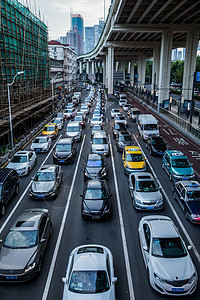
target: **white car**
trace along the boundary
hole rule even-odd
[[[64,125],[63,118],[55,117],[57,118],[55,118],[50,122],[56,124],[59,130],[61,130],[62,129]]]
[[[52,145],[52,139],[50,137],[46,136],[40,136],[36,137],[30,147],[30,150],[33,150],[37,152],[37,153],[41,153],[48,152],[50,149]]]
[[[76,114],[76,111],[73,109],[66,109],[65,108],[64,113],[65,118],[69,119],[73,118]]]
[[[98,117],[95,116],[94,118],[93,116],[90,122],[90,127],[93,127],[95,125],[101,125],[102,126],[103,125],[103,121],[102,117],[98,116]]]
[[[117,115],[121,115],[121,113],[119,109],[111,109],[110,114],[112,119],[113,118],[117,116]]]
[[[177,229],[172,221],[169,217],[160,215],[151,215],[144,217],[140,220],[138,229],[141,249],[145,265],[147,270],[147,274],[150,285],[159,293],[172,296],[182,296],[192,294],[197,287],[198,277],[196,269],[188,252],[191,246],[186,247]]]
[[[102,300],[116,300],[115,295],[115,283],[118,279],[114,275],[113,258],[112,254],[110,250],[104,246],[93,244],[95,245],[83,245],[76,248],[72,251],[70,255],[65,277],[62,278],[64,285],[63,297],[62,300],[76,300],[80,299],[85,300],[93,299]]]
[[[34,166],[36,165],[37,159],[36,153],[33,151],[20,151],[15,154],[14,155],[7,166],[9,168],[15,169],[19,175],[20,176],[28,175]]]
[[[123,107],[123,111],[125,112],[129,112],[128,111],[132,106],[129,104],[125,104]]]

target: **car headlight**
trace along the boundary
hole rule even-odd
[[[138,204],[142,204],[144,203],[137,198],[135,198],[135,202]]]
[[[161,197],[158,201],[158,203],[162,203],[163,201],[163,197]]]
[[[104,167],[101,172],[101,176],[105,176],[106,174],[106,169]]]
[[[188,283],[191,284],[196,278],[196,273],[195,273],[189,278]]]
[[[191,214],[191,218],[194,219],[199,219],[200,217],[200,215],[198,214]]]
[[[26,169],[26,167],[25,167],[18,169],[18,171],[25,171]]]
[[[26,266],[24,272],[26,272],[30,271],[35,268],[36,264],[34,261],[32,264]]]
[[[34,149],[32,145],[30,146],[30,150],[33,150],[34,152]]]
[[[158,280],[163,284],[165,284],[166,283],[164,279],[159,275],[155,273],[154,272],[154,277]]]
[[[48,148],[47,145],[43,147],[43,150],[46,150]]]

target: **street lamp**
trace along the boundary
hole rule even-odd
[[[14,146],[13,138],[12,123],[11,105],[10,102],[10,91],[9,87],[13,85],[16,77],[19,75],[25,74],[24,73],[24,71],[19,71],[19,73],[18,71],[16,75],[15,73],[15,75],[12,82],[11,83],[7,83],[8,95],[9,111],[10,128],[10,132],[11,144],[12,150]]]
[[[53,115],[54,113],[54,98],[53,87],[54,81],[57,76],[57,75],[61,74],[61,72],[57,72],[59,73],[55,73],[57,74],[53,77],[55,78],[51,78],[52,82],[52,101]]]

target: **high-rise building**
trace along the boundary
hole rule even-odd
[[[75,50],[78,55],[82,54],[83,52],[83,42],[82,37],[79,33],[78,27],[75,24],[73,28],[73,29],[68,31],[66,35],[66,40],[68,45],[69,44],[71,48]]]
[[[85,53],[87,53],[91,51],[94,47],[95,43],[95,40],[94,27],[85,27]]]
[[[83,47],[84,33],[84,29],[83,25],[84,21],[82,16],[79,14],[71,14],[71,31],[73,31],[74,27],[77,27],[78,29],[78,31],[80,35],[80,53],[76,52],[79,54],[83,53]]]

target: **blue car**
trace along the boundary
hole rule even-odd
[[[174,195],[174,199],[177,200],[180,205],[180,206],[184,212],[186,219],[187,219],[193,223],[200,224],[200,183],[196,181],[180,181],[174,184],[174,192],[173,190]]]

